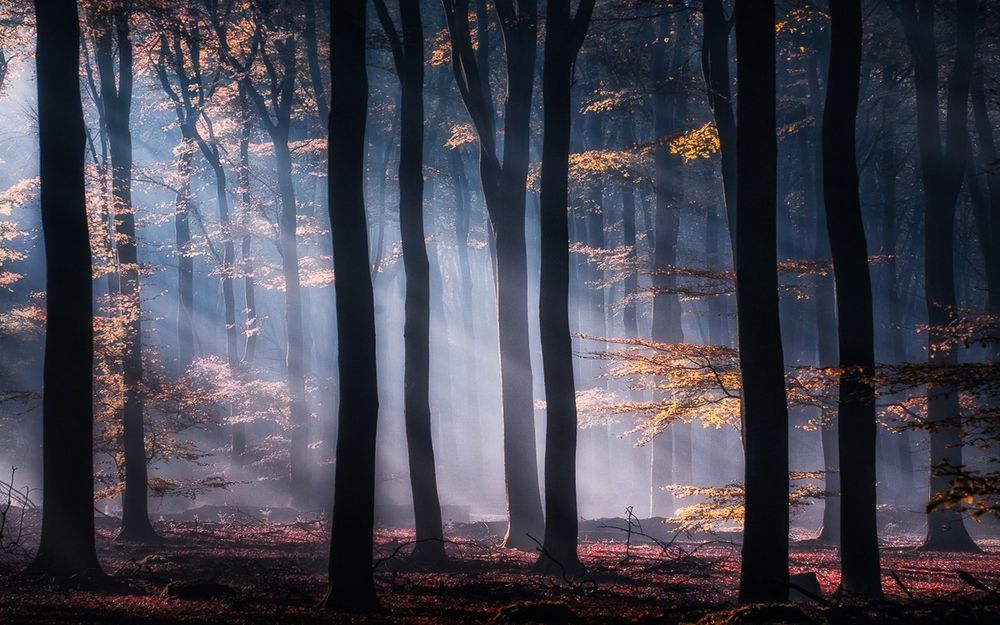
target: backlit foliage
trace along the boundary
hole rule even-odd
[[[15,209],[22,209],[36,198],[38,190],[38,178],[30,178],[21,180],[0,194],[0,287],[8,290],[23,277],[19,272],[9,270],[10,264],[25,259],[25,254],[22,248],[29,234],[18,225],[17,219],[13,219]]]
[[[734,530],[742,530],[745,511],[744,505],[745,489],[743,482],[734,482],[720,487],[700,487],[681,485],[671,485],[664,487],[679,499],[695,497],[701,499],[697,503],[679,508],[669,520],[673,523],[678,523],[678,530],[690,532],[709,532],[723,529]],[[790,513],[794,515],[812,503],[824,497],[826,493],[813,482],[823,479],[823,472],[793,472],[788,475],[790,480],[789,501]]]
[[[569,174],[571,180],[580,183],[592,179],[596,176],[607,176],[613,179],[630,180],[636,180],[642,177],[645,168],[650,162],[649,155],[637,150],[606,150],[602,149],[573,153],[569,155]]]
[[[709,158],[720,149],[720,142],[717,130],[713,123],[707,122],[698,128],[689,130],[668,142],[670,153],[681,156],[685,162],[700,159]]]

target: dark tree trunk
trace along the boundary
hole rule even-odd
[[[776,256],[776,185],[777,171],[775,67],[775,10],[773,0],[737,0],[735,6],[738,86],[737,117],[737,172],[736,269],[739,351],[743,385],[745,469],[745,514],[740,587],[740,602],[772,601],[783,602],[788,599],[788,414],[785,394],[783,354],[778,307]]]
[[[860,0],[831,3],[831,51],[822,132],[825,210],[835,277],[840,365],[838,425],[841,475],[841,590],[844,595],[876,599],[882,597],[876,514],[876,442],[877,424],[873,376],[875,371],[873,304],[865,234],[861,210],[855,138],[862,55],[862,16]]]
[[[725,18],[722,0],[705,0],[703,4],[704,34],[702,49],[702,70],[705,78],[708,100],[719,136],[726,217],[731,245],[735,249],[736,189],[736,122],[733,114],[730,73],[729,38],[734,20]]]
[[[540,536],[544,525],[538,479],[527,300],[528,286],[525,229],[525,193],[529,162],[529,133],[537,38],[537,3],[533,0],[523,0],[515,5],[513,0],[497,0],[495,5],[505,40],[507,87],[504,109],[504,134],[503,157],[499,158],[492,101],[489,95],[489,73],[483,58],[489,53],[481,39],[477,57],[471,41],[468,0],[443,0],[452,42],[455,76],[463,99],[476,128],[480,143],[480,175],[495,245],[498,307],[498,324],[504,440],[504,464],[509,523],[504,540],[505,547],[532,549],[535,545],[528,536]],[[481,11],[477,4],[477,14],[485,18],[485,2]]]
[[[157,538],[148,519],[147,482],[147,466],[144,429],[143,366],[141,350],[141,324],[140,283],[134,211],[131,190],[133,156],[130,123],[133,77],[133,55],[129,27],[129,16],[122,4],[117,3],[109,10],[95,11],[94,18],[97,34],[95,51],[99,69],[102,97],[108,128],[112,167],[112,188],[118,256],[120,267],[120,296],[131,317],[126,330],[127,335],[123,356],[124,407],[123,412],[123,439],[125,474],[122,527],[118,539],[123,540],[148,540]],[[116,51],[118,60],[117,78],[114,61]]]
[[[987,181],[988,201],[983,202],[984,210],[977,211],[977,227],[981,251],[986,265],[986,274],[988,294],[988,312],[992,315],[1000,315],[1000,171],[997,166],[997,153],[992,125],[987,107],[986,91],[983,68],[981,64],[974,69],[971,87],[971,95],[975,126],[978,139],[979,152],[973,170],[977,174],[984,174]],[[992,346],[992,358],[995,363],[999,360],[997,345]],[[980,189],[977,175],[974,184],[976,189]]]
[[[837,544],[840,539],[840,487],[838,432],[836,416],[826,409],[820,409],[820,443],[822,451],[824,474],[824,501],[823,524],[817,539],[820,543]],[[838,361],[837,328],[833,276],[818,274],[815,279],[813,311],[816,323],[816,365],[820,367],[835,367]],[[802,163],[806,197],[810,211],[815,217],[815,232],[813,260],[828,262],[831,252],[823,206],[823,170],[818,149],[806,149]],[[819,32],[814,37],[814,52],[806,68],[810,114],[817,120],[821,118],[823,97],[820,81],[820,69],[828,55],[828,40]],[[807,133],[806,144],[819,145],[819,138],[811,127],[802,131]]]
[[[943,330],[955,321],[954,230],[956,204],[968,160],[968,101],[973,68],[976,6],[976,0],[958,0],[956,10],[956,53],[947,89],[945,147],[941,145],[938,93],[938,68],[934,27],[936,3],[931,0],[903,0],[897,5],[913,60],[917,116],[917,138],[924,196],[925,296],[928,319],[928,362],[932,365],[955,365],[958,361],[956,350],[943,346]],[[947,384],[928,384],[928,421],[936,427],[930,431],[930,496],[948,492],[951,479],[939,469],[943,466],[962,466],[962,436],[959,424],[959,398],[957,389]],[[928,513],[928,533],[923,548],[931,550],[974,551],[979,550],[965,528],[961,514],[957,509],[940,507]]]
[[[588,27],[594,4],[594,0],[583,0],[571,19],[569,0],[549,0],[547,7],[547,24],[543,78],[544,132],[542,155],[540,196],[541,265],[539,314],[547,417],[545,452],[545,500],[546,522],[544,538],[545,553],[540,557],[540,565],[550,572],[576,577],[583,569],[577,554],[576,448],[577,434],[577,419],[571,338],[569,327],[569,230],[567,214],[568,162],[571,119],[570,90],[573,66]]]
[[[378,402],[374,305],[364,200],[364,165],[368,88],[365,54],[366,32],[366,0],[336,0],[331,7],[331,83],[338,86],[339,96],[332,99],[329,123],[330,136],[328,156],[330,216],[334,250],[340,394],[339,425],[329,578],[330,587],[322,605],[336,609],[370,610],[378,607],[372,574],[376,444]]]
[[[395,65],[401,84],[399,177],[400,196],[399,213],[402,250],[406,285],[404,307],[404,409],[407,447],[417,543],[412,556],[418,560],[438,564],[446,561],[433,446],[429,397],[430,349],[430,270],[425,238],[423,208],[423,174],[424,106],[423,102],[424,52],[423,32],[419,3],[400,0],[401,36],[396,30],[383,0],[375,0],[375,6],[384,31],[391,44]]]
[[[43,381],[43,515],[39,548],[30,571],[65,582],[103,576],[96,554],[93,502],[93,316],[91,255],[85,196],[84,163],[85,131],[79,84],[79,53],[80,31],[76,3],[69,0],[36,0],[38,112],[40,156],[40,203],[46,262],[46,336]]]

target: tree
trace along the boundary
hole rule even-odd
[[[135,209],[132,202],[132,173],[133,161],[130,123],[134,77],[133,64],[133,49],[129,24],[130,6],[126,2],[116,1],[95,9],[92,18],[95,35],[95,54],[99,72],[102,104],[107,124],[111,157],[113,210],[119,267],[119,294],[129,316],[126,345],[122,356],[124,393],[123,428],[125,475],[125,489],[122,496],[122,525],[119,540],[151,540],[156,538],[148,514],[143,385],[141,288],[135,222]],[[119,60],[115,72],[115,57]]]
[[[242,56],[230,43],[232,10],[219,6],[218,0],[207,0],[210,19],[219,43],[219,54],[237,79],[241,90],[252,105],[271,142],[275,155],[278,190],[281,207],[279,219],[279,237],[285,296],[286,369],[289,394],[293,399],[289,418],[291,433],[289,468],[289,477],[293,498],[301,503],[308,499],[309,472],[307,459],[309,440],[309,419],[305,385],[304,334],[297,234],[297,211],[290,145],[292,115],[296,98],[297,56],[298,40],[292,24],[296,4],[288,0],[262,3],[249,13],[250,25],[243,25],[250,30],[248,48]],[[255,66],[258,62],[266,68],[267,89],[259,89],[253,79]]]
[[[169,25],[159,36],[159,52],[156,63],[156,71],[161,87],[172,102],[181,132],[183,145],[179,159],[179,173],[182,177],[182,185],[177,194],[176,228],[178,233],[179,315],[179,363],[181,373],[191,364],[192,320],[192,258],[182,242],[181,232],[185,231],[189,240],[188,211],[192,201],[190,188],[191,158],[196,145],[214,173],[218,214],[223,236],[223,250],[220,269],[223,295],[227,358],[230,368],[235,371],[240,364],[234,283],[235,244],[232,236],[227,177],[213,123],[204,110],[216,89],[216,83],[204,85],[202,62],[202,30],[196,17],[188,16]],[[244,424],[233,425],[232,458],[238,466],[245,443]],[[208,136],[203,136],[198,123],[202,119]],[[171,75],[176,78],[176,89],[172,83]]]
[[[938,95],[938,67],[935,37],[935,3],[931,0],[898,0],[890,4],[902,22],[913,65],[917,118],[917,140],[924,200],[924,262],[925,296],[928,320],[928,363],[946,366],[958,363],[956,350],[944,340],[947,327],[955,322],[956,309],[954,247],[956,204],[969,158],[968,103],[974,59],[976,0],[958,0],[956,5],[955,56],[948,81],[944,147],[941,141]],[[957,423],[959,408],[959,393],[948,385],[927,385],[928,421],[942,425],[930,431],[930,493],[932,499],[948,491],[950,479],[944,468],[962,466],[962,435]],[[964,526],[960,513],[951,507],[928,509],[928,528],[924,549],[949,551],[979,551]]]
[[[340,395],[337,459],[330,553],[329,589],[322,605],[334,609],[372,610],[378,607],[371,567],[373,543],[376,443],[378,403],[374,305],[364,200],[365,131],[368,100],[368,83],[365,54],[366,28],[366,0],[339,0],[331,6],[331,83],[340,92],[332,98],[328,126],[329,207],[334,249]]]
[[[860,202],[855,137],[862,57],[862,16],[860,0],[848,0],[830,4],[831,50],[822,133],[825,212],[835,277],[840,365],[838,424],[841,483],[841,511],[840,534],[842,580],[841,591],[846,595],[876,599],[882,596],[876,517],[876,434],[878,428],[873,377],[875,369],[873,304],[865,234]]]
[[[571,80],[576,57],[585,37],[594,7],[594,0],[582,0],[575,14],[571,16],[569,0],[550,0],[547,6],[545,52],[543,83],[544,129],[540,191],[541,264],[539,312],[547,417],[545,452],[545,502],[546,520],[543,552],[540,561],[545,568],[570,575],[578,574],[583,569],[577,553],[576,450],[577,432],[577,415],[573,369],[572,343],[569,325],[569,231],[567,215],[568,189],[568,164],[571,118]]]
[[[537,31],[537,4],[535,0],[497,0],[494,4],[505,41],[507,85],[503,116],[504,124],[502,159],[499,150],[494,110],[489,81],[488,48],[480,38],[478,50],[473,47],[469,18],[469,0],[443,0],[452,47],[452,63],[458,89],[478,135],[480,146],[480,177],[495,247],[504,439],[504,463],[509,522],[504,542],[507,547],[528,548],[534,546],[527,536],[540,534],[544,524],[538,480],[528,325],[527,288],[528,280],[525,232],[525,193],[529,162],[530,107],[533,87]],[[477,35],[482,38],[488,31],[484,10],[477,10]]]
[[[93,317],[90,239],[86,213],[84,167],[85,131],[79,81],[80,25],[75,1],[36,0],[35,4],[37,31],[37,65],[41,211],[47,268],[46,299],[46,340],[44,366],[43,417],[43,516],[39,549],[30,570],[64,581],[103,576],[96,554],[93,503]]]
[[[436,563],[446,560],[432,440],[429,397],[430,341],[430,271],[425,239],[423,213],[423,164],[424,116],[423,93],[424,67],[424,44],[419,2],[400,0],[401,34],[397,32],[383,0],[375,0],[374,4],[381,24],[389,41],[397,74],[401,83],[399,182],[400,189],[399,212],[403,262],[406,281],[404,336],[404,412],[417,545],[412,556],[420,560]]]
[[[839,453],[837,421],[831,410],[821,409],[819,417],[820,443],[822,449],[825,489],[823,524],[817,539],[821,543],[836,544],[840,538],[840,486]],[[806,190],[807,202],[815,215],[813,259],[817,262],[827,262],[830,257],[830,242],[825,216],[820,214],[823,210],[823,170],[820,151],[811,147],[821,142],[814,126],[803,130],[803,175],[807,181]],[[838,360],[836,314],[833,277],[826,272],[815,276],[813,313],[815,321],[815,351],[816,365],[820,367],[835,367]],[[808,60],[806,71],[808,98],[807,113],[818,121],[822,116],[824,82],[821,87],[821,67],[829,56],[829,40],[819,28],[813,28],[811,37],[813,51]]]
[[[654,341],[683,343],[680,303],[676,293],[672,293],[673,279],[662,273],[675,264],[679,222],[677,211],[679,199],[676,191],[677,163],[680,159],[671,155],[666,139],[677,129],[679,101],[684,98],[678,97],[681,65],[686,53],[680,42],[673,42],[673,57],[667,68],[666,45],[671,39],[670,26],[672,22],[678,35],[686,29],[678,17],[661,16],[651,65],[654,82],[653,103],[654,135],[659,144],[655,150],[654,184],[655,198],[655,238],[653,244],[654,287],[658,288],[654,295],[651,332]],[[674,443],[672,426],[651,442],[652,514],[668,514],[672,512],[670,495],[662,487],[673,482]],[[666,80],[668,72],[672,79]]]
[[[722,0],[705,0],[703,7],[704,30],[701,61],[708,99],[719,137],[726,218],[730,235],[730,242],[735,250],[736,180],[735,142],[736,122],[733,113],[730,74],[729,39],[733,26],[733,19],[725,17]]]
[[[778,285],[776,263],[776,196],[777,162],[775,70],[775,9],[773,0],[737,0],[735,6],[737,57],[737,200],[735,265],[739,352],[743,389],[743,441],[745,453],[745,514],[740,587],[740,602],[788,600],[788,508],[789,488],[788,465],[788,413],[785,394],[783,355],[778,307]]]
[[[1000,315],[1000,188],[1000,171],[996,166],[998,158],[995,139],[988,109],[983,65],[979,62],[974,69],[970,89],[976,133],[978,138],[978,154],[969,171],[986,175],[987,192],[984,198],[976,176],[967,177],[970,194],[973,204],[981,252],[984,259],[988,291],[987,307],[990,314]],[[993,359],[997,359],[998,349],[993,345]]]

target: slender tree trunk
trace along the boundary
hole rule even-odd
[[[598,506],[607,499],[610,474],[609,434],[607,424],[594,424],[582,432],[589,445],[590,479],[585,482],[588,493],[595,500],[587,503]],[[586,225],[587,246],[596,252],[606,249],[604,188],[602,176],[594,176],[587,182]],[[598,264],[587,263],[590,284],[586,294],[590,301],[587,309],[588,328],[586,332],[596,337],[604,338],[609,336],[606,314],[604,278],[604,272]],[[601,113],[591,113],[584,118],[587,149],[598,151],[605,147],[603,119]],[[606,380],[602,378],[602,361],[600,357],[586,360],[589,378],[582,381],[583,388],[597,389],[606,387]],[[599,342],[590,349],[600,353],[605,351],[604,342]]]
[[[302,297],[299,277],[296,232],[297,211],[287,131],[287,127],[271,138],[276,156],[276,165],[281,211],[279,217],[279,238],[281,247],[282,271],[285,287],[286,367],[288,389],[291,400],[290,421],[291,432],[290,481],[293,499],[302,504],[309,499],[308,447],[309,439],[308,411],[305,393],[305,375],[303,342]]]
[[[829,410],[820,409],[820,435],[824,472],[824,501],[823,524],[817,539],[820,543],[837,544],[840,539],[840,491],[841,487],[837,419]],[[820,367],[836,367],[838,360],[836,305],[834,298],[834,284],[832,275],[819,274],[815,277],[814,308],[816,327],[816,365]],[[823,170],[818,150],[805,150],[802,166],[806,182],[805,195],[811,211],[815,216],[815,244],[813,250],[813,259],[825,263],[831,256],[830,245],[823,205]],[[828,40],[818,32],[814,37],[814,52],[807,67],[807,79],[810,112],[816,120],[822,116],[822,91],[820,83],[820,68],[828,57]],[[819,146],[819,137],[809,130],[803,130],[810,133],[805,143]]]
[[[876,415],[874,377],[875,369],[873,305],[866,239],[862,220],[855,140],[856,119],[860,86],[862,46],[862,13],[860,0],[831,3],[831,52],[823,120],[823,160],[825,209],[835,277],[840,365],[838,425],[841,474],[841,590],[845,595],[876,599],[882,597],[876,514],[876,437],[878,426]]]
[[[124,392],[123,435],[125,486],[123,493],[123,516],[119,540],[149,540],[157,538],[148,519],[147,482],[147,465],[144,428],[144,404],[140,283],[134,211],[131,190],[133,157],[130,122],[133,76],[133,57],[128,14],[123,6],[117,4],[109,11],[103,10],[94,14],[98,34],[95,50],[99,68],[102,97],[107,120],[112,166],[112,191],[115,208],[115,225],[120,273],[120,295],[129,316],[122,359]],[[117,78],[114,64],[115,52],[118,58]]]
[[[654,137],[662,144],[657,146],[654,156],[655,164],[654,184],[655,196],[655,239],[653,245],[653,286],[670,290],[676,283],[674,278],[656,273],[668,270],[676,264],[676,251],[679,231],[677,182],[679,158],[670,154],[666,141],[677,129],[679,124],[678,108],[684,96],[682,60],[686,51],[684,32],[686,27],[676,15],[672,20],[676,33],[671,33],[671,19],[660,17],[658,42],[653,51],[652,71],[656,85],[654,93]],[[667,515],[673,512],[673,497],[662,488],[674,482],[673,467],[675,459],[674,424],[668,424],[654,440],[651,456],[653,515]],[[652,339],[658,342],[673,343],[683,342],[680,302],[677,293],[659,291],[654,294],[652,321]],[[665,48],[666,43],[675,34],[675,38],[668,82],[664,77],[668,75]]]
[[[418,560],[438,564],[446,561],[433,446],[429,395],[430,373],[430,269],[425,239],[423,205],[423,160],[424,124],[423,83],[424,79],[423,32],[419,4],[402,0],[400,4],[401,37],[397,34],[383,0],[376,0],[375,5],[387,36],[391,42],[402,89],[400,114],[399,205],[401,241],[406,281],[404,335],[404,408],[407,446],[417,542],[413,555]]]
[[[945,147],[941,145],[938,93],[938,65],[936,53],[934,25],[936,5],[932,0],[905,0],[899,3],[899,11],[913,60],[917,116],[917,139],[924,199],[924,275],[928,325],[928,364],[948,366],[958,364],[957,351],[943,346],[945,338],[942,330],[955,321],[954,228],[956,204],[968,160],[968,101],[973,68],[976,6],[976,0],[958,0],[956,7],[956,52],[947,90]],[[963,444],[959,423],[959,393],[948,384],[927,384],[928,421],[935,426],[930,432],[930,493],[932,497],[948,491],[951,479],[940,468],[962,466]],[[928,513],[928,533],[923,547],[928,550],[977,551],[958,510],[940,507]]]
[[[895,130],[897,123],[895,107],[899,104],[894,99],[884,94],[882,101],[882,120],[884,132],[881,141],[881,150],[877,165],[879,177],[879,189],[882,201],[881,240],[885,271],[886,322],[883,331],[886,335],[886,356],[889,363],[898,364],[906,360],[898,269],[896,244],[898,235],[897,230],[896,181],[897,167]],[[911,435],[910,430],[902,430],[893,436],[896,446],[900,499],[911,497],[915,490]],[[883,87],[887,92],[892,88],[897,70],[894,62],[883,67]]]
[[[250,177],[249,146],[251,137],[250,112],[245,93],[240,89],[241,133],[239,143],[239,159],[238,178],[240,189],[241,222],[244,232],[241,242],[241,270],[244,276],[244,299],[246,319],[246,338],[243,356],[243,363],[245,367],[253,362],[259,328],[257,319],[254,274],[252,266],[252,238],[249,233],[252,219],[252,198]]]
[[[93,321],[91,249],[87,221],[84,172],[85,131],[79,84],[79,53],[80,31],[76,3],[68,0],[36,0],[35,5],[37,44],[38,121],[40,153],[40,203],[46,262],[46,336],[43,377],[42,419],[43,453],[42,525],[39,548],[29,571],[57,580],[77,583],[103,575],[96,553],[93,502]]]
[[[735,252],[736,189],[736,121],[733,114],[730,73],[729,40],[733,20],[725,17],[722,0],[705,0],[703,4],[704,29],[702,51],[702,68],[705,79],[708,98],[719,137],[726,218],[732,248]]]
[[[534,78],[536,38],[536,2],[521,0],[518,9],[530,18],[511,28],[506,37],[507,45],[508,96],[504,108],[505,132],[504,165],[500,177],[500,195],[491,213],[496,237],[498,288],[499,333],[504,423],[505,468],[510,522],[503,544],[517,548],[535,548],[527,534],[537,537],[543,532],[544,525],[538,479],[532,374],[530,356],[527,301],[528,289],[525,229],[525,192],[529,163],[530,104]]]
[[[745,469],[745,514],[740,587],[740,602],[788,601],[788,417],[784,381],[784,366],[778,306],[776,258],[776,188],[777,170],[775,64],[775,10],[773,0],[736,0],[737,79],[739,91],[737,105],[737,171],[736,270],[739,350],[743,385]]]
[[[622,200],[622,221],[623,243],[627,249],[626,261],[627,265],[627,273],[623,284],[625,302],[623,310],[623,324],[626,337],[631,338],[639,338],[637,307],[635,296],[638,286],[638,274],[634,266],[637,254],[635,180],[630,178],[621,181],[620,185]],[[623,117],[621,124],[621,136],[623,146],[627,148],[635,143],[633,121],[631,117]]]
[[[981,64],[974,69],[971,85],[971,97],[979,149],[978,157],[973,167],[976,174],[985,174],[987,184],[988,200],[985,204],[984,218],[977,219],[977,227],[981,251],[985,261],[988,294],[987,298],[988,312],[992,315],[1000,315],[1000,172],[997,167],[997,153],[992,125],[987,107],[986,91],[983,68]],[[993,362],[1000,360],[996,344],[993,344],[991,357]],[[977,179],[974,186],[979,189],[979,183]]]
[[[487,29],[478,29],[478,50],[473,49],[470,31],[468,0],[443,0],[452,45],[454,74],[467,109],[476,128],[480,145],[480,177],[491,225],[496,262],[498,325],[504,441],[505,481],[509,523],[504,540],[505,546],[528,549],[536,546],[528,536],[537,537],[544,530],[538,476],[527,304],[528,286],[525,229],[525,193],[529,162],[529,135],[537,34],[537,3],[533,0],[499,0],[495,2],[505,40],[507,88],[504,106],[504,142],[502,160],[497,149],[495,119],[489,85]],[[477,22],[486,24],[485,2],[477,2]]]
[[[185,148],[179,158],[178,165],[178,173],[181,179],[180,186],[176,195],[174,224],[178,267],[177,271],[178,291],[177,329],[178,339],[178,375],[183,374],[192,363],[194,356],[193,305],[193,257],[191,252],[190,213],[192,199],[191,195],[190,182],[192,154],[190,150]]]
[[[471,449],[474,455],[466,466],[471,473],[471,480],[474,488],[482,488],[481,437],[482,429],[478,388],[479,382],[477,360],[478,345],[476,341],[474,289],[469,257],[469,240],[471,209],[469,198],[469,187],[464,164],[459,147],[448,152],[449,169],[452,177],[456,201],[455,229],[462,307],[464,336],[466,347],[463,351],[466,405],[464,410],[467,415],[467,440],[472,442]]]
[[[540,210],[541,245],[540,302],[539,312],[546,402],[545,487],[546,522],[543,553],[539,564],[549,571],[572,577],[583,571],[577,553],[576,449],[577,423],[572,347],[569,325],[569,230],[567,214],[568,160],[571,121],[570,92],[572,68],[587,28],[594,4],[593,0],[583,0],[571,21],[569,0],[549,0],[547,7],[547,25],[543,81],[544,131],[542,159]]]
[[[335,261],[340,385],[339,432],[330,554],[329,590],[322,604],[327,608],[366,610],[378,609],[372,573],[376,445],[378,406],[374,303],[364,201],[364,164],[368,85],[365,57],[366,30],[366,0],[336,0],[331,9],[331,84],[338,86],[339,93],[332,101],[329,123],[330,137],[328,154],[330,215]]]
[[[317,108],[318,118],[324,123],[329,117],[329,107],[323,82],[321,66],[319,60],[319,45],[317,33],[318,9],[316,0],[303,0],[304,8],[304,27],[303,31],[308,73]],[[323,2],[329,2],[333,0],[319,0]]]

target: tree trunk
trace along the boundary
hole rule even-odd
[[[250,185],[249,143],[251,138],[250,113],[245,94],[241,88],[240,92],[241,114],[241,133],[239,143],[239,158],[238,179],[240,188],[241,222],[245,231],[241,243],[241,270],[244,276],[244,302],[246,310],[246,338],[242,363],[247,366],[253,362],[259,328],[256,313],[255,282],[252,266],[251,236],[248,234],[252,217],[252,197]]]
[[[453,182],[456,201],[455,231],[462,306],[462,318],[466,348],[464,352],[464,368],[466,412],[468,421],[466,426],[467,440],[473,443],[466,467],[471,473],[471,486],[476,489],[482,489],[482,459],[481,435],[482,429],[478,388],[479,380],[478,375],[475,324],[475,311],[474,288],[469,257],[469,239],[471,212],[468,181],[460,148],[452,148],[448,154],[449,167]]]
[[[546,402],[545,489],[546,521],[543,552],[539,564],[551,573],[558,572],[564,576],[577,576],[583,569],[577,554],[576,448],[577,420],[571,337],[569,327],[569,230],[567,214],[568,162],[571,119],[570,92],[573,65],[587,28],[594,1],[583,0],[571,21],[569,0],[548,0],[543,87],[544,121],[540,195],[541,265],[539,314]]]
[[[702,51],[702,68],[705,79],[708,100],[719,136],[726,219],[732,247],[735,251],[736,190],[736,122],[733,114],[730,73],[729,42],[732,20],[725,18],[722,0],[705,0],[703,4],[704,29]]]
[[[79,85],[79,51],[80,31],[76,3],[68,0],[36,0],[38,112],[40,156],[40,203],[46,262],[46,336],[43,379],[43,458],[42,523],[39,549],[29,570],[49,578],[78,584],[83,580],[103,576],[96,554],[93,502],[93,320],[91,252],[86,210],[84,168],[85,130]]]
[[[917,139],[924,196],[925,295],[928,323],[928,364],[948,366],[958,363],[955,349],[943,347],[943,329],[955,321],[954,228],[956,204],[968,160],[968,102],[974,58],[976,0],[958,0],[956,8],[956,53],[947,91],[945,148],[941,146],[938,94],[938,71],[934,26],[935,3],[930,0],[906,0],[898,5],[913,61],[917,116]],[[949,385],[927,384],[928,421],[936,426],[930,432],[930,493],[932,497],[950,489],[950,478],[939,469],[943,466],[962,466],[962,434],[958,423],[959,411],[958,391]],[[923,548],[930,550],[961,551],[979,551],[966,530],[958,509],[940,507],[928,513],[928,532]]]
[[[180,186],[176,195],[174,224],[178,267],[177,271],[178,291],[177,331],[178,337],[178,375],[182,375],[192,363],[194,356],[193,302],[193,257],[191,253],[190,212],[192,199],[190,185],[192,152],[184,148],[178,163],[178,173],[181,179]]]
[[[291,436],[290,463],[290,482],[293,499],[300,504],[309,500],[308,448],[309,440],[308,410],[305,393],[305,378],[303,344],[302,296],[299,278],[296,233],[297,211],[287,128],[271,137],[276,156],[276,166],[281,209],[279,220],[279,234],[282,264],[282,272],[285,284],[285,320],[287,345],[286,360],[286,370],[288,389],[291,400],[290,418]]]
[[[484,44],[488,29],[478,29],[478,50],[473,49],[469,21],[469,0],[443,0],[452,45],[453,69],[463,100],[475,126],[480,145],[480,177],[492,231],[496,261],[497,303],[504,444],[505,481],[509,523],[504,541],[506,547],[533,549],[535,543],[527,537],[541,535],[543,524],[538,478],[527,306],[527,269],[525,227],[525,193],[529,162],[529,133],[537,38],[537,3],[533,0],[521,0],[515,7],[512,0],[499,0],[496,4],[505,41],[507,87],[504,108],[504,142],[502,160],[498,153],[495,120],[489,86],[488,46]],[[477,22],[485,24],[485,1],[477,3]]]
[[[976,131],[978,138],[979,154],[974,166],[976,173],[985,174],[988,190],[985,215],[985,219],[977,219],[977,227],[981,251],[985,261],[988,293],[988,312],[992,315],[1000,315],[1000,172],[996,166],[997,160],[997,153],[992,125],[987,107],[986,91],[983,66],[978,64],[974,70],[971,85],[971,97]],[[1000,360],[997,345],[993,344],[991,351],[991,357],[994,363]],[[977,179],[975,183],[977,190],[979,184]]]
[[[785,393],[783,355],[778,307],[778,285],[776,265],[776,185],[777,171],[775,61],[775,10],[773,0],[737,0],[735,6],[738,86],[737,117],[737,168],[736,273],[739,351],[743,385],[745,469],[745,514],[740,587],[740,602],[774,601],[783,602],[788,600],[788,414]]]
[[[878,428],[873,377],[875,372],[873,304],[865,234],[861,210],[855,138],[862,54],[862,16],[860,0],[831,3],[831,51],[822,132],[825,209],[835,276],[840,364],[838,426],[841,475],[841,590],[844,595],[878,599],[882,597],[876,514],[876,436]]]
[[[622,201],[622,221],[623,243],[627,249],[626,263],[627,271],[623,286],[625,303],[623,309],[623,324],[626,337],[631,338],[639,338],[637,310],[637,305],[635,299],[638,288],[638,273],[635,269],[634,265],[637,253],[635,182],[631,177],[621,181],[620,186]],[[635,144],[633,121],[630,116],[622,118],[621,125],[621,143],[626,147]]]
[[[412,557],[424,562],[440,564],[446,561],[433,446],[429,395],[430,371],[430,270],[425,238],[423,208],[423,145],[424,141],[423,66],[423,33],[419,3],[400,1],[401,29],[402,38],[398,35],[382,0],[376,0],[375,6],[391,44],[401,85],[399,178],[400,196],[399,215],[403,260],[406,283],[404,307],[404,410],[409,467],[417,542]]]
[[[141,349],[141,299],[134,210],[131,197],[132,149],[130,122],[133,76],[133,57],[127,12],[123,6],[117,5],[109,12],[103,10],[94,14],[97,30],[96,54],[99,70],[103,103],[107,119],[112,166],[112,191],[115,208],[115,225],[120,273],[120,295],[129,316],[122,359],[124,392],[123,435],[125,479],[122,526],[118,539],[123,540],[149,540],[157,538],[148,519],[147,482],[147,465],[144,426],[143,367]],[[116,79],[114,61],[116,50],[118,59],[118,75]]]
[[[339,0],[331,5],[331,84],[337,85],[341,92],[332,101],[329,123],[330,136],[328,153],[330,218],[333,239],[336,282],[340,400],[335,487],[330,553],[329,590],[322,604],[327,608],[369,610],[379,608],[372,573],[376,443],[378,400],[374,307],[364,199],[364,164],[368,85],[365,57],[366,30],[366,0]]]
[[[892,364],[900,364],[906,360],[898,269],[896,244],[897,234],[896,177],[897,173],[896,140],[895,128],[897,124],[896,107],[899,103],[885,94],[882,100],[882,119],[884,134],[881,139],[881,152],[876,166],[879,178],[879,189],[882,201],[881,226],[881,253],[884,258],[885,276],[884,295],[886,299],[884,324],[886,361]],[[896,446],[896,464],[898,468],[898,500],[904,501],[915,492],[912,442],[912,434],[907,428],[893,435]],[[893,62],[883,68],[883,86],[887,91],[891,89],[898,69]]]

